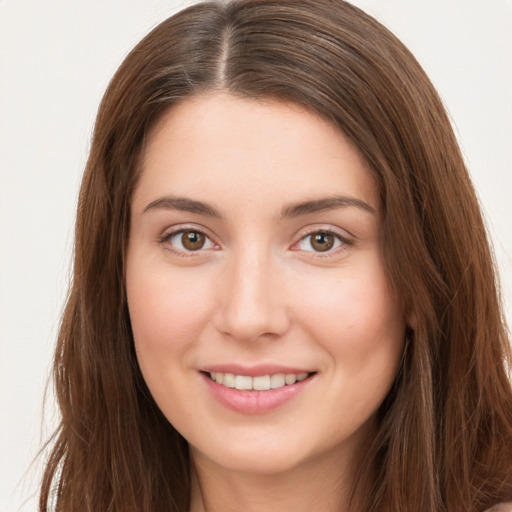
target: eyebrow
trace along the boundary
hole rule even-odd
[[[377,210],[366,202],[360,199],[348,196],[342,196],[337,195],[328,197],[293,203],[284,207],[281,212],[281,219],[286,219],[340,208],[353,207],[357,208],[372,214],[377,214]],[[182,211],[222,219],[221,213],[214,207],[204,202],[182,197],[165,196],[157,199],[148,204],[143,210],[143,214],[149,211],[161,209]]]
[[[148,204],[144,209],[142,213],[145,213],[149,211],[158,209],[171,210],[175,210],[198,214],[216,218],[223,218],[219,211],[212,206],[206,203],[182,197],[176,197],[166,196],[155,200]]]
[[[296,217],[329,210],[348,207],[354,207],[375,215],[377,211],[376,209],[366,202],[360,199],[348,196],[342,196],[337,195],[329,197],[311,200],[291,204],[282,209],[281,219]]]

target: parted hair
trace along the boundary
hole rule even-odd
[[[382,213],[382,252],[386,273],[415,324],[408,328],[403,359],[391,391],[377,413],[377,433],[365,455],[354,485],[364,490],[360,512],[480,512],[498,502],[512,500],[512,405],[510,344],[500,302],[498,281],[481,212],[450,122],[437,93],[415,58],[393,34],[364,12],[341,0],[237,0],[201,3],[183,10],[157,26],[130,52],[111,81],[101,103],[79,197],[72,282],[58,337],[53,374],[62,420],[52,440],[40,496],[39,512],[187,512],[190,498],[190,462],[187,443],[159,411],[144,382],[136,358],[124,288],[124,261],[129,229],[131,195],[137,184],[140,157],[149,129],[174,105],[202,92],[221,90],[241,97],[292,101],[323,117],[354,142],[378,183]]]

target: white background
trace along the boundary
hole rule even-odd
[[[0,512],[35,511],[40,465],[29,466],[54,424],[54,412],[51,395],[48,401],[46,419],[42,420],[43,397],[58,325],[68,283],[73,236],[74,213],[80,177],[85,162],[97,105],[111,76],[131,47],[151,28],[188,2],[153,0],[0,0]],[[357,0],[353,1],[393,30],[417,56],[443,97],[452,117],[483,206],[502,273],[509,323],[512,319],[512,69],[512,0]]]

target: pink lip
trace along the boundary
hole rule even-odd
[[[209,373],[213,372],[226,373],[231,373],[236,375],[240,375],[253,377],[260,376],[277,374],[281,373],[286,374],[312,373],[312,370],[302,368],[277,365],[256,365],[252,366],[236,364],[220,364],[218,365],[213,365],[202,368],[200,370]]]
[[[239,413],[246,414],[264,414],[280,407],[293,399],[299,394],[306,389],[315,376],[311,376],[304,380],[291,385],[287,385],[283,387],[264,391],[244,390],[238,390],[234,388],[229,388],[215,382],[206,373],[200,373],[204,381],[209,390],[217,401],[226,407]],[[288,370],[286,371],[276,371],[260,373],[254,375],[266,375],[276,373],[302,373]],[[235,373],[239,375],[248,375],[248,373],[216,370],[225,373]]]

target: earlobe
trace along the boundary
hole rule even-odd
[[[408,314],[406,318],[406,323],[409,328],[413,331],[415,331],[417,328],[417,316],[415,312],[412,312]]]
[[[407,307],[405,313],[405,320],[407,328],[413,331],[413,332],[417,330],[418,323],[417,314],[415,310],[411,307]]]

